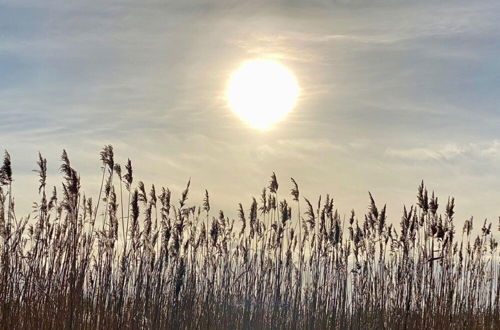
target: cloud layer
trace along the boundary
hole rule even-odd
[[[373,191],[380,202],[389,202],[389,215],[397,216],[404,202],[413,203],[417,184],[423,178],[442,195],[456,194],[459,216],[496,217],[499,213],[500,160],[499,155],[500,24],[495,14],[500,6],[496,1],[410,2],[380,1],[255,2],[243,5],[235,1],[220,2],[108,1],[91,2],[61,1],[37,2],[25,1],[0,1],[0,147],[10,150],[14,160],[17,192],[33,189],[35,180],[32,171],[38,150],[47,156],[56,182],[59,153],[65,147],[84,177],[87,191],[94,192],[99,170],[98,151],[105,144],[113,144],[121,161],[132,158],[142,179],[180,189],[191,176],[196,200],[207,187],[219,205],[230,210],[259,192],[273,170],[282,178],[283,196],[288,192],[288,177],[295,176],[307,196],[331,192],[344,213],[354,207],[362,213],[367,205],[367,190]],[[228,109],[223,97],[228,76],[243,60],[263,56],[279,59],[294,71],[304,91],[298,106],[284,122],[265,134],[248,128]],[[32,192],[20,197],[19,206],[28,211]]]

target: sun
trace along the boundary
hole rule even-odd
[[[275,123],[283,120],[286,116],[296,105],[300,90],[296,79],[294,75],[290,70],[280,63],[276,61],[268,59],[258,59],[245,62],[232,74],[229,80],[226,97],[229,105],[234,112],[244,121],[249,125],[257,129],[265,130],[270,128]]]

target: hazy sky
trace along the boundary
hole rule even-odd
[[[137,179],[170,187],[177,194],[191,177],[193,192],[191,202],[199,200],[205,188],[211,192],[213,203],[232,214],[240,201],[248,206],[252,195],[258,195],[273,171],[277,172],[281,196],[289,194],[291,175],[300,183],[302,195],[315,199],[321,193],[331,192],[342,213],[354,208],[360,213],[366,210],[369,190],[379,203],[387,203],[392,221],[398,222],[403,203],[414,203],[417,186],[422,178],[441,198],[441,206],[450,193],[457,198],[457,214],[461,220],[471,215],[495,219],[500,213],[500,1],[253,1],[243,5],[236,1],[42,1],[0,1],[0,148],[10,151],[13,161],[18,209],[27,212],[36,193],[35,161],[38,150],[48,159],[51,183],[57,183],[60,152],[66,148],[75,167],[80,171],[85,191],[96,193],[100,174],[99,152],[105,143],[114,145],[117,162],[132,158]],[[294,111],[271,131],[263,132],[248,127],[227,107],[224,94],[228,77],[243,61],[261,57],[274,57],[293,70],[303,91]]]

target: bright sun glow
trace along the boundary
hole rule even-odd
[[[232,74],[229,82],[226,96],[230,107],[236,112],[238,116],[252,127],[260,129],[268,129],[273,124],[282,120],[293,109],[296,104],[299,93],[299,88],[296,79],[291,71],[278,62],[266,59],[258,59],[246,62],[237,70]]]

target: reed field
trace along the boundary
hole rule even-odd
[[[189,198],[189,181],[184,191],[172,193],[167,187],[146,186],[135,177],[131,161],[121,165],[114,162],[113,147],[107,146],[101,151],[102,179],[98,196],[89,197],[81,189],[79,175],[64,150],[61,161],[62,186],[47,187],[47,161],[39,154],[38,167],[39,185],[32,188],[40,193],[29,216],[16,215],[12,193],[13,179],[10,156],[6,152],[0,172],[0,324],[3,329],[500,329],[500,255],[497,240],[500,223],[468,219],[463,227],[455,226],[453,197],[440,201],[422,182],[416,191],[416,204],[404,208],[400,219],[387,219],[385,206],[378,205],[369,194],[367,214],[339,214],[331,195],[310,200],[303,197],[294,179],[278,181],[274,172],[270,179],[262,178],[266,187],[248,202],[234,205],[239,210],[236,219],[230,219],[221,211],[211,209],[208,191],[201,205],[191,205]]]

